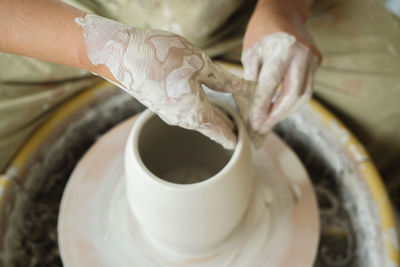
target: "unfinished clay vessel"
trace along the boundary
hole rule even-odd
[[[217,266],[244,266],[303,267],[312,266],[317,249],[319,232],[318,210],[314,191],[307,174],[300,161],[285,143],[272,133],[260,149],[252,148],[242,122],[232,109],[222,106],[233,119],[237,128],[238,142],[234,151],[228,151],[199,133],[167,125],[149,110],[128,120],[113,128],[98,140],[78,163],[69,180],[61,202],[58,228],[60,253],[65,267],[73,267],[190,266],[202,267]]]
[[[181,128],[167,125],[156,115],[150,110],[145,111],[138,119],[131,131],[125,150],[125,174],[127,194],[129,205],[139,224],[156,246],[167,248],[183,254],[194,254],[208,252],[218,247],[239,224],[248,206],[253,188],[253,176],[252,155],[248,136],[242,122],[229,107],[224,106],[224,110],[232,117],[237,127],[238,142],[234,151],[226,150],[218,144],[199,133]]]

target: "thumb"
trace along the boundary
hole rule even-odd
[[[204,73],[201,75],[200,82],[207,86],[209,88],[216,91],[230,93],[234,93],[239,91],[243,84],[244,80],[233,74],[228,71],[219,65],[214,63],[210,60],[206,69]]]

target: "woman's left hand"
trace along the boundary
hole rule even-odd
[[[256,82],[256,86],[250,87],[235,94],[235,99],[243,116],[254,136],[262,136],[271,130],[274,125],[283,119],[290,113],[300,107],[311,97],[313,78],[321,59],[320,53],[314,44],[304,24],[304,20],[294,4],[282,4],[289,1],[276,1],[273,6],[270,1],[260,1],[249,23],[245,37],[242,58],[242,62],[244,69],[244,78]]]

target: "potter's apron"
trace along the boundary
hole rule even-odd
[[[322,65],[316,75],[314,89],[315,95],[335,111],[348,125],[366,146],[385,178],[397,175],[400,182],[400,168],[395,164],[399,159],[400,139],[400,22],[378,3],[367,3],[363,0],[334,0],[316,2],[310,16],[309,27],[324,57]],[[172,31],[182,35],[203,49],[211,56],[238,61],[240,57],[241,39],[246,23],[254,5],[253,1],[231,0],[214,1],[210,0],[193,1],[170,0],[166,1],[146,0],[67,0],[69,4],[96,14],[110,18],[139,28],[157,28]],[[23,57],[0,53],[0,172],[4,170],[5,166],[36,127],[58,106],[69,97],[97,83],[99,79],[84,71]]]

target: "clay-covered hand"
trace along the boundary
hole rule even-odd
[[[202,84],[213,90],[228,92],[236,92],[241,86],[242,80],[230,74],[214,63],[199,49],[194,46],[181,36],[168,32],[156,30],[143,30],[134,28],[94,15],[86,15],[85,18],[77,18],[76,22],[82,27],[89,59],[95,65],[104,64],[113,75],[112,81],[159,115],[166,123],[183,127],[189,129],[197,130],[228,149],[233,149],[236,144],[236,137],[233,131],[234,125],[226,115],[209,102],[203,90]]]
[[[264,134],[270,130],[274,125],[308,100],[312,93],[312,82],[315,71],[319,64],[317,56],[313,54],[309,48],[298,41],[294,36],[282,32],[272,34],[267,36],[251,48],[243,52],[242,59],[242,63],[244,67],[244,79],[258,82],[253,93],[252,93],[248,111],[249,121],[252,130],[260,134]]]
[[[254,86],[249,86],[234,95],[242,116],[247,123],[249,129],[255,139],[263,140],[263,136],[270,131],[275,124],[282,120],[290,113],[298,108],[308,100],[312,93],[312,83],[315,72],[320,62],[320,55],[304,25],[304,21],[293,6],[282,4],[289,1],[276,2],[272,7],[267,1],[263,1],[258,6],[248,26],[244,41],[244,50],[242,54],[242,62],[244,69],[244,78],[255,82]],[[277,5],[281,5],[278,9]]]

